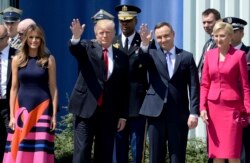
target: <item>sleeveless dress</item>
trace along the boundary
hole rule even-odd
[[[50,130],[50,122],[52,114],[52,109],[51,98],[48,83],[48,69],[40,67],[37,63],[37,58],[30,57],[26,67],[20,68],[18,72],[19,84],[18,98],[15,105],[15,122],[16,120],[15,130],[9,132],[5,149],[5,153],[3,162],[10,163],[54,163],[54,130],[52,133]]]

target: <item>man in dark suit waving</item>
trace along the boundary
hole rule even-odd
[[[12,58],[14,55],[16,50],[8,45],[8,41],[9,37],[7,32],[7,28],[2,24],[0,24],[0,162],[2,162],[3,157],[5,149],[5,147],[7,136],[9,121],[9,110],[10,110],[9,106],[9,102],[11,83],[11,62]]]
[[[71,30],[73,35],[70,44],[70,51],[77,60],[79,67],[79,75],[71,96],[69,106],[69,111],[74,114],[74,146],[73,163],[91,163],[91,152],[93,141],[95,141],[94,152],[94,162],[99,163],[111,163],[112,159],[114,139],[115,132],[123,130],[125,126],[127,114],[128,92],[128,63],[127,56],[121,54],[116,47],[112,46],[112,42],[115,35],[115,25],[113,20],[103,19],[98,19],[94,27],[94,31],[96,36],[96,40],[84,41],[80,42],[80,38],[84,30],[85,25],[81,25],[78,19],[73,19],[71,26]]]
[[[174,38],[175,34],[171,25],[165,22],[161,22],[155,26],[154,32],[156,40],[160,46],[158,50],[150,49],[148,53],[143,54],[145,57],[145,62],[147,63],[149,83],[149,87],[141,109],[139,113],[148,117],[148,126],[150,163],[164,163],[166,154],[166,143],[168,147],[170,162],[175,163],[185,163],[186,146],[187,144],[188,130],[196,127],[198,123],[199,107],[199,84],[197,67],[191,53],[178,48],[174,44]],[[145,50],[149,43],[150,35],[146,25],[142,25],[140,34],[141,34],[143,49]]]

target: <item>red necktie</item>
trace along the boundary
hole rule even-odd
[[[108,79],[108,49],[104,48],[106,49],[103,49],[103,58],[105,66],[105,71],[106,79]]]
[[[103,52],[103,58],[105,66],[105,75],[107,80],[108,78],[108,49],[105,48],[105,50],[104,48],[102,54]],[[102,92],[97,102],[98,106],[101,106],[103,102],[103,92]]]

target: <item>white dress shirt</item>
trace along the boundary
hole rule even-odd
[[[8,66],[9,50],[10,47],[8,46],[4,48],[1,52],[2,53],[1,56],[1,87],[2,99],[6,98],[7,86],[7,78]]]
[[[108,79],[110,77],[113,71],[114,65],[113,55],[113,51],[112,44],[107,48],[108,50]],[[73,45],[75,45],[81,40],[79,39],[74,39],[72,35],[72,37],[71,40],[70,40]]]
[[[234,47],[236,49],[240,50],[243,44],[242,41],[241,43]]]
[[[135,31],[131,36],[127,37],[125,35],[122,34],[121,37],[121,39],[123,47],[125,47],[125,44],[126,38],[128,38],[128,49],[130,49],[131,44],[135,35]]]
[[[113,49],[111,44],[107,49],[108,49],[108,79],[110,77],[113,71],[114,66],[113,53]]]

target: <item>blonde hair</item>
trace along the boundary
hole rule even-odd
[[[216,34],[219,30],[224,29],[227,33],[229,35],[233,35],[234,31],[233,32],[233,28],[231,24],[220,21],[218,21],[215,25],[213,29],[213,34]]]
[[[98,20],[94,27],[94,31],[96,35],[98,28],[102,28],[111,27],[112,28],[114,33],[115,33],[115,25],[114,21],[106,19],[102,19],[104,20]]]
[[[47,69],[49,56],[50,55],[45,43],[45,40],[44,33],[41,27],[38,26],[34,24],[28,27],[24,34],[24,37],[22,41],[22,45],[17,54],[18,60],[18,65],[19,67],[23,67],[27,65],[29,54],[29,47],[27,41],[28,43],[28,38],[31,32],[36,32],[40,38],[40,46],[38,47],[37,58],[38,56],[37,64],[42,67]]]

